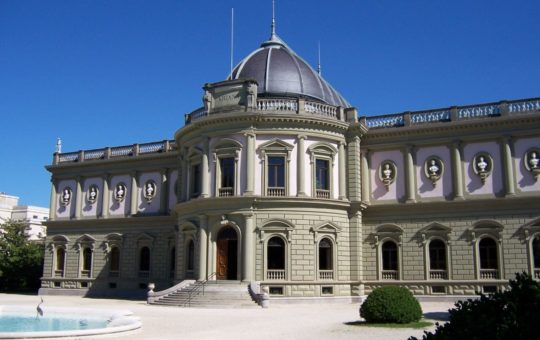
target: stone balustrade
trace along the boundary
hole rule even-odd
[[[540,98],[533,98],[511,101],[502,101],[495,103],[491,103],[478,105],[462,106],[432,110],[425,111],[407,112],[395,114],[362,117],[361,120],[368,129],[392,128],[399,127],[415,126],[436,123],[443,123],[481,119],[487,119],[510,115],[533,113],[540,111]]]
[[[445,280],[448,278],[446,270],[430,270],[430,279],[435,280]]]
[[[114,147],[110,148],[95,149],[89,150],[83,150],[75,152],[65,153],[55,153],[54,155],[53,164],[80,162],[116,158],[123,158],[141,155],[168,152],[176,150],[176,142],[173,140],[165,140],[167,141],[152,142],[148,143]]]
[[[319,279],[322,280],[333,280],[334,278],[334,274],[333,270],[319,270]]]
[[[267,270],[267,280],[285,280],[285,270]]]
[[[480,279],[484,280],[489,279],[497,279],[499,278],[498,271],[497,269],[480,269]]]
[[[397,270],[382,270],[382,279],[385,280],[398,280],[398,274],[399,274]]]

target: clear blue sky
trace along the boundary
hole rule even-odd
[[[270,36],[271,0],[145,0],[76,0],[54,1],[0,0],[0,114],[2,118],[0,153],[0,191],[21,197],[21,204],[49,206],[50,176],[43,166],[51,163],[56,137],[62,137],[64,152],[168,139],[183,125],[183,115],[201,105],[203,83],[224,80],[229,73],[230,11],[235,8],[235,64]],[[320,40],[323,76],[357,108],[361,116],[540,96],[540,1],[456,0],[287,1],[276,0],[277,33],[300,55],[315,67],[317,63],[317,45]]]

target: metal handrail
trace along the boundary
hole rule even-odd
[[[196,282],[193,287],[193,289],[189,290],[188,297],[188,301],[183,305],[186,306],[191,307],[191,303],[192,297],[195,293],[199,294],[198,292],[202,290],[202,294],[204,297],[205,291],[205,287],[209,280],[215,277],[216,276],[216,272],[214,272],[211,274],[203,281]]]

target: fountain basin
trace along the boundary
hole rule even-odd
[[[44,338],[79,337],[111,334],[134,331],[142,326],[140,320],[127,310],[110,310],[86,308],[42,306],[43,316],[38,315],[34,306],[0,305],[0,339]]]

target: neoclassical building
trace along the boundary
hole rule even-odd
[[[272,297],[316,297],[361,296],[382,285],[402,285],[417,294],[471,294],[477,291],[491,292],[504,288],[516,272],[526,271],[538,279],[540,275],[540,98],[364,117],[327,82],[273,32],[271,37],[239,63],[225,81],[204,85],[203,106],[185,115],[185,125],[177,130],[173,140],[55,154],[52,164],[46,167],[52,174],[51,204],[41,294],[144,295],[150,281],[161,291],[187,279],[257,281],[268,288]]]

